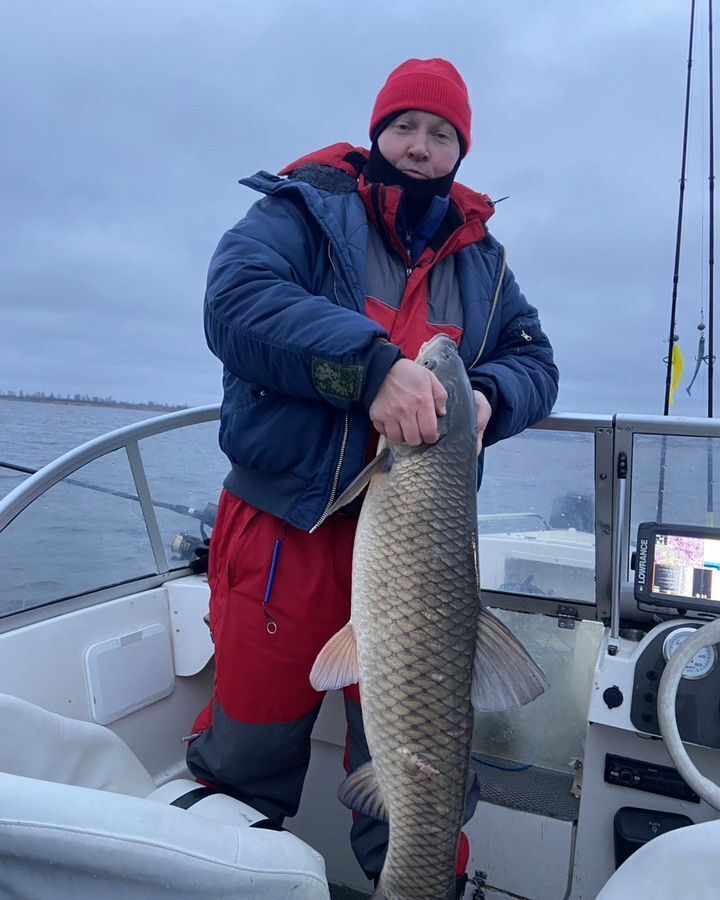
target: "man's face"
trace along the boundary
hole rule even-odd
[[[385,128],[378,139],[378,146],[385,159],[408,176],[419,179],[431,179],[441,177],[451,172],[460,156],[460,145],[455,127],[441,117],[421,110],[410,110],[400,115]]]

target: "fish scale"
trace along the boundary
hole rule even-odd
[[[370,481],[359,519],[353,552],[352,621],[326,644],[313,667],[310,680],[317,690],[337,689],[359,679],[365,731],[372,761],[349,775],[339,794],[344,803],[370,816],[387,817],[390,825],[388,850],[374,900],[449,900],[455,896],[455,865],[464,809],[473,722],[472,708],[499,709],[528,702],[543,691],[543,675],[520,644],[497,619],[481,608],[477,567],[476,448],[475,401],[470,383],[453,342],[440,334],[422,349],[417,362],[432,369],[447,391],[447,413],[437,421],[441,437],[435,445],[381,447],[375,461],[337,499],[330,513],[352,501]]]
[[[450,448],[438,444],[427,452],[395,462],[391,476],[379,477],[371,482],[355,542],[354,576],[361,587],[353,596],[353,623],[356,631],[361,672],[361,695],[368,743],[391,820],[390,839],[383,877],[384,896],[391,900],[441,900],[454,895],[456,846],[462,821],[472,725],[470,685],[479,604],[473,550],[474,512],[467,503],[468,464],[475,466],[474,434],[468,428],[468,439]],[[442,522],[441,533],[412,528],[398,532],[398,523],[412,519],[425,523]]]

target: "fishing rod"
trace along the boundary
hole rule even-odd
[[[707,412],[708,418],[712,418],[714,414],[713,394],[714,383],[714,179],[714,108],[713,85],[713,33],[712,0],[708,0],[708,38],[709,84],[709,230],[708,257],[708,403]]]
[[[714,399],[713,395],[714,383],[714,107],[713,84],[713,17],[712,0],[708,0],[708,57],[709,79],[709,228],[708,251],[708,402],[707,413],[709,419],[714,415]],[[707,490],[706,503],[707,521],[709,525],[714,525],[714,468],[712,442],[708,439],[707,454],[707,475],[706,482]]]
[[[665,389],[663,415],[669,415],[675,346],[677,341],[676,326],[677,301],[679,278],[686,175],[692,66],[693,62],[693,49],[695,18],[695,0],[691,0],[691,9],[685,99],[682,151],[680,186],[677,221],[670,322],[668,345],[668,352]],[[667,437],[663,436],[661,443],[661,451],[656,512],[656,521],[662,522],[666,468]]]
[[[714,96],[713,53],[713,11],[712,0],[708,0],[708,67],[709,89],[708,95],[709,131],[709,165],[708,188],[709,224],[708,245],[708,319],[707,338],[708,352],[705,356],[706,335],[702,305],[698,327],[700,334],[695,369],[691,381],[686,390],[689,395],[703,362],[708,365],[707,406],[707,418],[714,418],[714,213],[715,209],[714,190]],[[706,515],[708,525],[714,525],[714,462],[712,441],[708,438],[706,450]],[[677,293],[678,257],[686,149],[689,93],[686,93],[685,128],[683,151],[683,171],[681,187],[681,199],[678,226],[678,244],[676,248],[676,259],[671,317],[671,339],[676,339],[674,333],[675,302]],[[658,490],[657,521],[662,521],[662,514],[666,465],[667,437],[663,436],[661,447],[660,472]],[[673,362],[672,343],[668,359],[668,380]],[[668,381],[666,381],[665,416],[668,412],[669,404]],[[694,18],[694,0],[691,15],[691,31],[690,46],[692,49],[692,30]]]
[[[213,527],[217,516],[218,505],[208,502],[203,509],[179,504],[173,504],[150,499],[154,507],[165,509],[195,519],[200,522],[201,526]],[[134,501],[140,503],[140,499],[137,495],[105,487],[78,479],[68,477],[62,480],[72,485]],[[36,474],[40,470],[16,464],[0,461],[0,468],[11,470],[30,475]]]
[[[691,80],[693,57],[694,24],[695,16],[695,0],[691,0],[691,8],[690,29],[685,98],[684,122],[682,152],[680,187],[677,222],[670,323],[668,343],[669,347],[667,365],[663,416],[668,415],[670,403],[673,365],[673,351],[677,338],[675,331],[676,321],[683,218],[686,178],[687,151],[688,141]]]

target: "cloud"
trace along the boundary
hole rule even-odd
[[[510,194],[491,223],[527,296],[539,307],[562,369],[561,408],[658,411],[663,387],[674,247],[688,12],[675,2],[613,0],[600,6],[569,2],[477,4],[367,1],[359,16],[338,3],[159,2],[151,4],[37,0],[5,9],[0,67],[0,109],[5,137],[0,148],[0,241],[4,274],[0,288],[0,388],[110,394],[117,397],[200,403],[219,400],[219,366],[204,345],[201,312],[206,264],[223,231],[241,217],[255,197],[236,180],[262,167],[272,171],[307,151],[339,140],[366,143],[369,114],[377,91],[392,68],[408,56],[447,56],[463,71],[474,103],[474,145],[459,178],[495,197]],[[693,356],[703,283],[701,266],[703,166],[698,153],[691,160],[679,329],[687,360]],[[699,88],[694,95],[693,140],[699,144],[703,130]]]

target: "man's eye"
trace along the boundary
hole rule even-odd
[[[436,135],[437,138],[442,141],[446,141],[450,139],[450,135],[444,132],[437,132]]]

